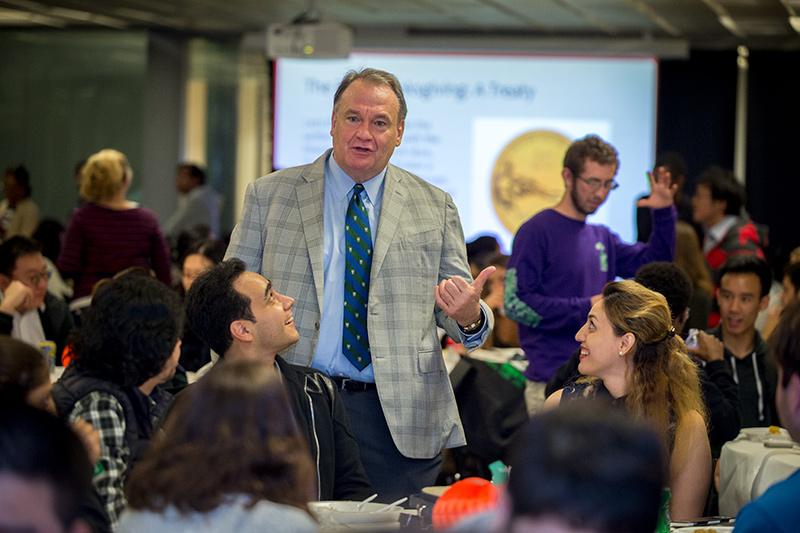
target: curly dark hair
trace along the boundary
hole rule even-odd
[[[251,506],[265,500],[305,509],[307,502],[314,498],[313,468],[306,443],[299,433],[284,389],[272,366],[259,361],[224,361],[179,397],[166,422],[165,429],[155,440],[150,450],[131,472],[125,489],[129,507],[159,512],[171,505],[181,512],[208,512],[219,506],[232,494],[249,495]]]
[[[233,284],[238,277],[247,270],[244,263],[240,259],[233,258],[222,262],[200,276],[195,280],[187,294],[186,301],[186,315],[188,325],[195,334],[221,356],[227,352],[233,341],[229,327],[233,321],[242,319],[255,320],[250,307],[251,301],[234,289]]]
[[[171,355],[182,332],[182,315],[179,298],[174,292],[157,280],[137,272],[130,272],[112,280],[100,288],[93,297],[92,304],[82,315],[82,325],[73,338],[76,363],[92,375],[124,387],[140,385],[160,372]]]
[[[613,166],[615,170],[615,174],[618,172],[620,164],[617,150],[609,143],[605,141],[597,135],[591,134],[573,142],[568,149],[564,158],[564,167],[568,168],[572,173],[574,177],[580,177],[583,171],[586,161],[590,160],[602,165],[609,165]]]
[[[692,293],[692,287],[691,280],[682,268],[670,262],[652,262],[644,265],[638,269],[635,275],[635,281],[647,288],[661,294],[665,297],[673,321],[682,315],[688,306]]]

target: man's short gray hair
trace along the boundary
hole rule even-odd
[[[386,71],[372,68],[365,68],[359,71],[353,70],[349,70],[342,79],[334,95],[333,106],[334,111],[336,110],[340,99],[345,90],[355,81],[362,80],[377,85],[385,85],[392,89],[398,100],[399,104],[399,122],[403,122],[407,114],[407,107],[402,88],[400,83],[396,76]]]

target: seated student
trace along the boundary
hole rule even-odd
[[[123,533],[189,531],[224,532],[239,531],[304,532],[318,529],[305,507],[315,494],[314,470],[279,379],[270,365],[261,361],[224,361],[178,398],[153,446],[131,473],[126,489],[129,508],[123,514],[118,530]]]
[[[4,335],[0,335],[0,397],[3,403],[26,404],[55,415],[56,411],[51,394],[52,385],[50,379],[48,363],[39,351],[28,344]],[[80,503],[79,516],[90,525],[92,531],[99,532],[110,531],[110,524],[96,492],[93,488]],[[100,446],[99,435],[90,424],[82,420],[76,420],[70,426],[84,445],[91,464],[96,464],[100,454]]]
[[[362,465],[357,444],[351,431],[345,409],[337,389],[327,376],[315,370],[286,363],[278,354],[300,339],[292,317],[293,299],[274,290],[270,281],[259,274],[246,271],[244,263],[236,258],[221,263],[197,278],[187,294],[186,311],[188,326],[218,354],[228,360],[261,360],[275,368],[286,389],[298,424],[311,449],[311,456],[317,466],[318,500],[364,499],[374,493]]]
[[[222,261],[225,253],[226,245],[221,241],[209,239],[203,239],[192,244],[183,257],[181,264],[181,294],[184,298],[196,278],[201,274]],[[184,369],[194,372],[211,361],[209,347],[196,336],[190,328],[186,328],[182,339],[180,365]]]
[[[634,417],[651,423],[658,431],[669,456],[669,485],[672,495],[671,508],[672,518],[679,520],[701,516],[708,492],[711,472],[711,456],[705,421],[705,407],[701,396],[697,367],[687,354],[683,341],[676,335],[665,298],[633,281],[607,283],[600,300],[590,309],[587,321],[574,337],[580,344],[579,371],[585,378],[554,393],[546,400],[545,407],[554,408],[560,404],[587,400],[604,401],[623,408]]]
[[[48,270],[39,244],[25,237],[17,236],[9,239],[0,244],[0,289],[3,293],[3,298],[0,304],[0,334],[8,335],[26,342],[38,348],[40,342],[51,341],[56,344],[55,363],[60,364],[61,354],[73,325],[73,321],[67,305],[63,301],[47,292]]]
[[[507,488],[509,500],[501,528],[503,532],[592,533],[652,533],[656,528],[665,476],[664,454],[658,436],[646,423],[636,422],[616,411],[596,405],[589,406],[569,406],[534,416],[521,432],[510,464],[511,470]]]
[[[101,446],[100,462],[94,481],[113,526],[125,504],[122,488],[128,469],[138,460],[151,438],[170,402],[171,396],[157,387],[172,377],[178,364],[182,316],[178,297],[171,289],[149,276],[133,272],[114,279],[97,290],[91,305],[83,314],[83,321],[74,343],[75,359],[52,389],[58,413],[71,420],[85,419],[100,432]]]
[[[786,308],[776,329],[770,339],[770,347],[778,366],[778,382],[776,394],[777,409],[783,426],[787,429],[794,441],[800,441],[800,302],[794,301]],[[735,526],[735,533],[751,533],[768,531],[772,533],[785,533],[796,532],[800,523],[800,508],[797,504],[797,499],[800,492],[800,470],[785,480],[770,487],[761,497],[747,505],[739,512]]]
[[[723,360],[723,344],[714,337],[701,332],[698,349],[688,351],[700,368],[700,385],[708,416],[708,434],[713,456],[718,457],[723,444],[737,437],[741,426],[739,410],[738,387],[734,381],[729,368]],[[676,332],[681,332],[689,314],[688,304],[692,289],[691,281],[681,268],[672,263],[664,262],[654,262],[643,266],[638,270],[634,280],[647,288],[664,296],[669,307],[673,325]],[[554,377],[548,384],[548,395],[580,377],[578,370],[580,359],[579,349],[566,364],[560,368]]]
[[[85,449],[79,438],[61,421],[52,415],[34,407],[4,400],[0,404],[0,501],[0,532],[49,532],[88,533],[92,531],[89,526],[81,517],[81,506],[91,489],[91,465]]]
[[[724,359],[731,369],[732,376],[738,387],[742,427],[764,427],[778,423],[775,405],[776,368],[768,352],[768,348],[755,326],[758,313],[768,305],[772,273],[766,262],[753,255],[732,256],[721,268],[717,296],[720,314],[720,326],[707,331],[721,340],[724,345]]]

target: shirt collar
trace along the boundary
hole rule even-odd
[[[351,190],[356,183],[338,164],[333,156],[332,150],[326,164],[326,187],[330,187],[335,198],[347,200]],[[374,205],[379,195],[383,185],[388,167],[388,164],[382,171],[362,184],[364,187],[368,198]]]
[[[725,215],[720,221],[709,228],[708,235],[712,238],[714,242],[720,242],[737,220],[739,218],[734,215]]]

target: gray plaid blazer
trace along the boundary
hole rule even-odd
[[[450,195],[400,168],[389,165],[385,180],[384,191],[370,278],[368,329],[375,379],[384,415],[398,450],[409,458],[432,458],[444,448],[465,445],[465,438],[437,335],[436,325],[443,327],[453,339],[465,340],[456,322],[449,318],[435,305],[434,286],[441,280],[458,275],[470,280],[463,234],[457,210]],[[226,257],[236,257],[244,261],[249,269],[269,277],[278,291],[295,298],[294,319],[300,334],[300,341],[281,355],[294,364],[310,366],[318,339],[323,295],[323,206],[324,168],[330,149],[311,164],[282,170],[263,177],[247,186],[242,221],[234,229]],[[493,317],[488,305],[480,302],[492,329]]]

